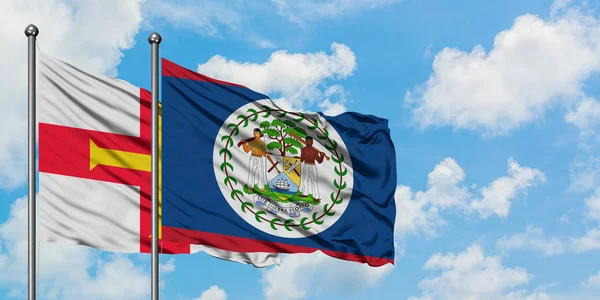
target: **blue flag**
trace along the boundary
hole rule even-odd
[[[237,84],[220,81],[189,70],[163,58],[162,63],[162,185],[164,201],[162,205],[162,238],[170,241],[209,246],[229,251],[247,253],[308,253],[319,251],[336,258],[379,266],[394,262],[394,247],[393,232],[395,216],[396,160],[387,120],[357,113],[346,113],[333,117],[318,114],[283,110],[268,97]]]

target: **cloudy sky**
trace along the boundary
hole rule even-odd
[[[162,56],[210,76],[244,84],[292,108],[336,114],[348,110],[389,118],[397,153],[398,187],[396,192],[397,214],[395,233],[398,256],[395,266],[372,268],[319,255],[284,256],[280,267],[261,269],[216,259],[204,254],[161,258],[162,299],[280,299],[593,299],[600,290],[600,125],[600,3],[583,0],[488,0],[304,0],[221,1],[216,0],[3,0],[0,4],[0,106],[0,299],[25,299],[26,292],[26,40],[22,30],[31,22],[40,27],[39,50],[90,71],[116,76],[138,86],[150,88],[150,48],[146,39],[153,30],[162,34]],[[43,299],[149,299],[150,284],[149,255],[116,255],[82,247],[40,244],[39,287]]]

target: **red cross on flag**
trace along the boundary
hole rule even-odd
[[[38,113],[39,153],[39,228],[41,241],[83,245],[107,251],[125,253],[151,253],[151,109],[151,96],[149,92],[122,80],[85,72],[71,65],[40,53],[40,69]],[[279,262],[278,254],[262,253],[236,253],[202,246],[169,242],[160,240],[159,247],[161,253],[193,253],[202,250],[215,257],[238,262],[258,262],[261,267]],[[161,178],[159,174],[159,208],[161,200]],[[159,220],[159,240],[161,237],[161,225]],[[161,147],[161,138],[159,132],[159,152]]]

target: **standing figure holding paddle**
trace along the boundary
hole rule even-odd
[[[263,189],[267,183],[266,174],[266,167],[265,158],[268,154],[265,143],[261,140],[262,134],[260,128],[255,128],[253,132],[254,137],[238,142],[238,147],[243,146],[243,149],[246,153],[251,152],[251,156],[249,160],[249,175],[247,183],[249,189],[253,189],[255,185],[260,189]]]
[[[302,163],[302,173],[300,189],[305,195],[312,195],[316,199],[320,199],[319,191],[318,186],[318,173],[316,163],[322,163],[326,156],[324,152],[319,151],[313,147],[313,137],[307,136],[305,142],[306,146],[301,149],[301,154],[300,158]]]

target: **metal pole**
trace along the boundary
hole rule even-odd
[[[151,154],[152,164],[151,162],[152,192],[151,198],[152,200],[152,226],[151,263],[152,273],[151,300],[159,300],[159,269],[158,236],[158,97],[159,93],[158,88],[158,81],[159,75],[158,70],[159,58],[158,53],[159,49],[159,45],[162,39],[158,33],[153,33],[149,36],[148,40],[151,45],[151,85],[152,101],[151,105],[152,119],[152,135],[151,144],[152,142]]]
[[[38,28],[32,24],[27,26],[24,32],[28,39],[28,299],[32,300],[36,299],[36,202],[36,38],[39,32]]]

